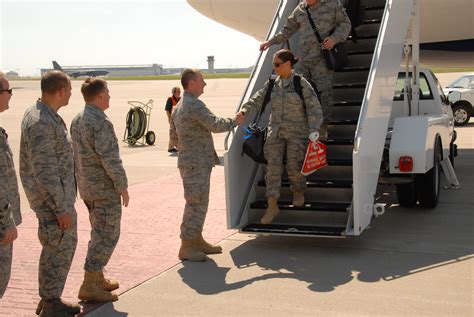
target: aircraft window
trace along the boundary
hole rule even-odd
[[[433,96],[427,80],[425,75],[421,73],[420,74],[420,100],[426,100],[433,99]],[[394,96],[394,100],[399,101],[404,99],[404,89],[405,73],[400,73],[396,83],[396,87]]]

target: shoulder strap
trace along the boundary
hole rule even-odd
[[[295,90],[302,100],[303,104],[303,107],[306,108],[305,100],[303,94],[301,82],[301,77],[298,75],[294,75],[293,78],[293,83]]]
[[[272,75],[269,79],[269,83],[264,98],[261,109],[260,110],[256,115],[254,119],[254,123],[258,123],[262,114],[264,113],[266,106],[269,102],[271,99],[271,93],[275,83],[275,77]]]
[[[319,43],[323,44],[323,40],[320,35],[317,29],[309,11],[309,7],[307,4],[305,7],[305,10],[307,14],[310,24],[315,35]]]

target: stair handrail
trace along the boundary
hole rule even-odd
[[[252,85],[250,84],[254,79],[260,64],[264,62],[265,58],[261,58],[265,54],[266,56],[266,51],[259,51],[258,57],[256,62],[253,68],[247,85],[241,97],[237,107],[235,113],[239,112],[239,111],[242,106],[247,95],[248,91]],[[265,38],[267,41],[271,35],[275,33],[275,29],[280,19],[281,13],[281,9],[283,8],[283,4],[288,0],[280,0],[279,4],[275,12],[272,22],[271,26],[268,30],[267,34]],[[224,148],[227,152],[228,148],[228,141],[231,134],[235,134],[235,128],[228,132],[224,140]]]

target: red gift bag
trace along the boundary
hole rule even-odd
[[[309,141],[304,162],[301,171],[302,174],[306,176],[328,165],[327,160],[326,154],[327,150],[326,145],[320,142],[313,142]]]

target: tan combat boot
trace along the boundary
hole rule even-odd
[[[54,299],[47,299],[41,300],[38,306],[42,306],[39,314],[40,317],[71,317],[80,312],[80,306],[76,305],[65,302],[58,298]]]
[[[68,312],[74,315],[80,313],[81,309],[81,307],[77,304],[70,303],[59,299],[59,302],[61,302],[57,305],[62,305]],[[36,315],[40,315],[43,309],[43,304],[44,300],[42,299],[41,299],[37,306],[36,311]]]
[[[101,272],[90,272],[86,271],[84,276],[84,280],[80,288],[78,296],[79,299],[84,301],[101,302],[112,302],[118,300],[118,296],[114,293],[112,293],[102,288],[102,284],[100,280],[100,276]]]
[[[262,218],[261,219],[261,224],[271,224],[274,218],[278,216],[279,214],[279,208],[277,203],[277,199],[269,197],[267,200],[268,206]]]
[[[207,257],[205,253],[198,248],[197,243],[197,239],[192,240],[188,240],[182,239],[182,243],[179,252],[178,256],[180,260],[187,260],[199,262],[206,261]]]
[[[213,245],[204,240],[204,239],[201,232],[196,240],[196,245],[200,250],[206,254],[215,254],[222,253],[222,248],[221,246]]]
[[[99,281],[103,289],[107,291],[111,291],[115,290],[119,288],[119,282],[115,280],[106,279],[104,276],[103,271],[99,271]]]
[[[296,207],[300,207],[304,206],[305,201],[304,192],[294,192],[293,195],[293,205]]]

